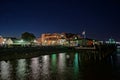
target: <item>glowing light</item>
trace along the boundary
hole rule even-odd
[[[22,39],[17,42],[22,43],[25,41]]]
[[[75,54],[74,65],[74,69],[75,75],[77,75],[79,71],[79,66],[78,57],[78,53]]]
[[[56,63],[57,61],[56,54],[52,54],[52,68],[55,73],[56,71]]]
[[[49,64],[50,66],[49,59],[50,61],[49,55],[46,55],[42,57],[43,59],[43,68],[42,66],[43,71],[42,71],[44,75],[50,76],[49,75]]]
[[[18,60],[17,73],[17,78],[21,80],[24,80],[25,79],[26,69],[26,60],[25,59],[22,59]]]
[[[11,70],[10,72],[11,68],[11,66],[9,60],[8,62],[2,61],[1,62],[1,66],[0,64],[1,70],[1,76],[2,80],[6,80],[10,79],[11,74],[10,76],[10,74]]]
[[[59,56],[59,63],[58,61],[59,66],[58,66],[60,71],[58,71],[62,73],[63,70],[64,72],[65,64],[65,59],[66,61],[65,57],[65,53],[60,53]]]
[[[32,72],[32,77],[34,80],[38,80],[39,78],[40,71],[40,67],[38,66],[40,66],[39,62],[39,58],[32,58],[31,61],[31,67],[30,65]]]

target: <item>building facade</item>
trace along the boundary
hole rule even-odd
[[[81,38],[80,35],[78,35],[70,33],[44,33],[46,34],[42,34],[41,37],[37,39],[37,42],[42,45],[45,46],[59,45],[70,46],[74,46],[78,45],[78,41],[79,42],[77,39]]]
[[[4,44],[4,39],[1,35],[0,37],[0,46],[3,46]]]

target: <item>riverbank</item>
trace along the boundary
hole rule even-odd
[[[102,46],[104,45],[94,48],[96,49],[91,49],[89,46],[86,50],[85,47],[78,49],[77,49],[74,47],[59,46],[47,46],[33,47],[16,47],[4,48],[0,48],[0,60],[16,59],[24,58],[28,58],[35,57],[42,55],[49,55],[55,53],[70,53],[68,52],[73,53],[71,52],[75,53],[76,52],[81,53],[81,51],[98,51],[102,52],[99,54],[102,55],[106,56],[113,52],[114,50],[115,52],[115,50],[114,46]]]
[[[60,53],[71,52],[75,52],[75,49],[72,47],[57,46],[42,46],[38,47],[16,47],[4,48],[0,48],[0,60],[16,59],[23,58],[29,58],[36,57],[42,55],[49,55],[55,53]]]
[[[38,46],[40,47],[36,46],[38,47],[16,47],[4,48],[0,48],[0,54],[5,53],[3,54],[16,53],[27,53],[31,52],[29,53],[34,52],[42,52],[46,53],[46,52],[50,53],[54,52],[58,52],[61,51],[59,52],[63,51],[61,52],[70,51],[75,51],[75,48],[73,47],[59,46]]]

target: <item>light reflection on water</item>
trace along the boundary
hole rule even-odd
[[[38,57],[36,58],[32,58],[31,61],[30,67],[32,71],[31,70],[31,75],[29,76],[32,76],[32,80],[35,80],[41,78],[39,76],[40,72],[39,74],[40,70],[40,66],[39,59]]]
[[[26,72],[27,69],[26,68],[27,62],[26,64],[26,59],[20,59],[16,62],[18,63],[16,70],[18,71],[16,71],[17,79],[21,80],[25,80]]]
[[[64,72],[65,74],[66,68],[66,64],[65,53],[62,53],[58,54],[58,76],[60,80],[64,80],[65,78],[65,77],[64,74],[65,76]]]
[[[103,70],[104,69],[99,66],[95,67],[92,63],[92,66],[91,64],[86,66],[86,64],[90,61],[90,57],[92,61],[94,57],[93,55],[93,53],[91,57],[88,56],[89,52],[88,51],[87,55],[82,53],[63,53],[47,55],[44,55],[37,57],[29,59],[18,59],[10,61],[4,62],[6,61],[1,61],[0,64],[0,76],[1,74],[0,80],[88,80],[88,78],[89,78],[93,80],[98,80],[95,78],[90,78],[92,77],[88,75],[95,75],[99,76],[100,73],[102,74],[106,70],[112,71],[111,67],[110,69],[109,68],[109,66]],[[118,66],[120,66],[118,59],[115,58],[119,58],[119,56],[110,56],[108,60],[107,58],[107,62],[109,59],[109,65],[115,65],[115,59]],[[117,71],[119,69],[120,72],[120,69],[117,66]],[[115,67],[113,66],[112,66],[113,69]],[[99,73],[99,68],[100,70],[100,72]],[[103,63],[102,66],[103,67]],[[98,57],[99,59],[99,56]],[[93,68],[94,67],[96,68]]]
[[[45,57],[44,55],[42,59],[43,63],[42,65],[44,66],[42,68],[43,78],[47,80],[48,78],[49,80],[50,74],[49,68],[50,64],[49,59],[49,55],[45,55]]]
[[[9,61],[5,62],[6,61],[1,61],[0,63],[1,75],[1,79],[6,80],[12,80],[11,77],[11,65]]]
[[[55,54],[50,55],[52,56],[51,59],[51,69],[52,73],[56,73],[56,69],[57,61],[57,55]]]
[[[79,64],[78,59],[79,61],[78,57],[79,59],[78,54],[78,53],[75,54],[74,65],[74,70],[75,76],[78,75],[79,71]]]
[[[65,63],[66,65],[65,53],[60,53],[58,56],[58,63],[59,61],[58,65],[58,69],[61,74],[65,69],[66,67]]]

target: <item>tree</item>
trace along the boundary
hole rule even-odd
[[[68,41],[70,47],[70,39],[73,38],[74,34],[70,33],[66,33],[66,37]]]
[[[36,37],[35,38],[34,34],[28,32],[24,32],[23,34],[22,32],[21,38],[26,41],[32,42]]]

